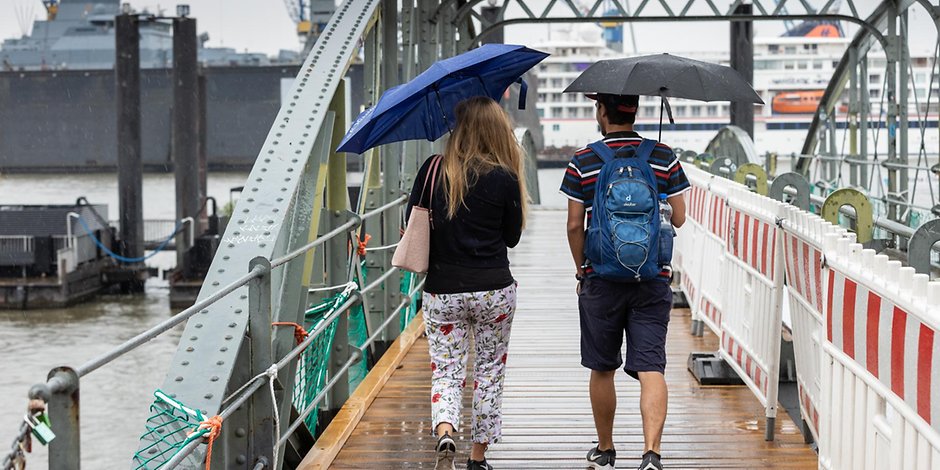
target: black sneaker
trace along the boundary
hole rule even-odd
[[[586,457],[588,464],[588,468],[603,470],[614,470],[615,468],[616,451],[612,449],[604,451],[600,451],[597,447],[593,447],[588,453]]]
[[[661,456],[653,451],[650,450],[645,453],[642,460],[639,470],[663,470],[663,467],[661,463]]]
[[[467,467],[466,465],[467,470],[495,470],[491,465],[489,465],[485,459],[482,461],[476,461],[469,459],[467,461]]]
[[[435,449],[437,458],[435,470],[456,470],[454,463],[455,453],[456,455],[456,446],[455,442],[448,432],[440,437]]]

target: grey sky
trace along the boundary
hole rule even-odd
[[[182,0],[191,5],[192,16],[197,18],[199,31],[210,33],[210,46],[233,47],[240,51],[248,50],[274,54],[280,49],[297,49],[299,44],[291,21],[282,0]],[[726,51],[728,47],[728,24],[723,22],[701,23],[666,23],[636,24],[635,31],[640,52],[675,52]],[[35,19],[46,15],[40,0],[0,0],[0,38],[18,37],[22,32],[18,20],[19,13],[31,11]],[[914,9],[911,18],[915,41],[914,51],[931,51],[937,35],[926,14],[920,7]],[[546,26],[515,26],[507,30],[506,42],[536,44],[549,38]],[[161,8],[172,14],[177,3],[171,0],[163,2],[151,0],[128,0],[135,8],[156,11]],[[784,30],[780,22],[768,22],[755,23],[756,35],[778,36]],[[855,26],[844,25],[850,35],[855,31]],[[547,3],[535,0],[529,3],[536,5]],[[874,0],[863,0],[858,3],[870,3]],[[723,2],[717,0],[716,5],[722,6]],[[650,6],[649,13],[657,13]]]

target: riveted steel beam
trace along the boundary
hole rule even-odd
[[[203,300],[226,285],[244,276],[250,260],[259,256],[273,260],[289,251],[292,209],[298,194],[305,185],[305,179],[316,178],[314,172],[305,172],[322,125],[327,117],[329,105],[349,65],[358,52],[358,43],[373,23],[382,0],[346,0],[336,11],[302,66],[284,104],[276,117],[248,179],[198,297]],[[248,288],[242,287],[196,314],[188,322],[162,388],[187,406],[201,410],[210,416],[220,411],[224,397],[244,382],[233,380],[234,369],[247,366],[239,354],[245,339],[248,320]],[[248,465],[226,458],[224,468],[241,468]],[[271,279],[287,280],[282,267],[277,267]],[[224,439],[218,454],[236,456],[235,449],[225,449]],[[283,287],[300,291],[302,283]],[[142,441],[141,448],[150,444]]]

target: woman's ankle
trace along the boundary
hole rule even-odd
[[[436,436],[440,437],[446,434],[454,435],[454,428],[452,424],[444,422],[437,424],[436,432]]]
[[[485,461],[485,453],[487,449],[488,444],[473,443],[470,454],[469,458],[474,461],[480,462]]]

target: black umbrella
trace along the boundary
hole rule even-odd
[[[594,63],[563,91],[566,92],[600,93],[618,95],[662,96],[661,119],[663,107],[668,112],[670,122],[674,122],[667,97],[673,97],[705,101],[731,101],[763,104],[762,99],[739,73],[730,67],[666,54],[660,54],[628,58],[604,60]]]

